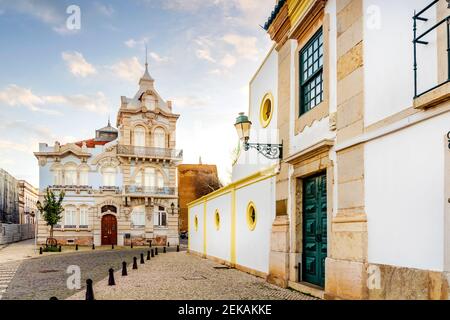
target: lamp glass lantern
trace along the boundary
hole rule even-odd
[[[236,120],[236,122],[234,125],[237,131],[239,138],[245,142],[248,142],[250,135],[250,131],[252,123],[244,113],[242,112],[243,113],[239,113],[239,115]]]

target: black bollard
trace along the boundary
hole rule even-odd
[[[76,244],[75,250],[78,251],[78,244]]]
[[[148,260],[152,259],[150,257],[150,251],[147,251],[147,260]]]
[[[150,238],[149,242],[149,246],[151,249],[152,245],[152,240]]]
[[[124,262],[122,262],[122,276],[126,276],[128,275],[127,272],[127,264],[124,260]]]
[[[163,253],[166,253],[166,247],[163,247]]]
[[[155,250],[151,249],[151,257],[152,257],[156,256],[154,255],[154,251]]]
[[[170,247],[170,243],[169,241],[167,247]]]
[[[94,300],[93,283],[94,282],[90,279],[87,279],[86,282],[87,286],[86,290],[86,294],[85,299],[88,300]]]
[[[180,250],[180,248],[178,244],[177,247],[176,251],[179,252]]]
[[[40,256],[41,255],[43,254],[43,250],[42,247],[40,247],[39,252]]]
[[[108,284],[109,286],[113,286],[115,285],[114,272],[113,268],[110,268],[109,271],[109,277]]]
[[[131,241],[130,246],[132,249],[133,247],[133,243]]]
[[[112,244],[112,249],[114,249],[114,244]]]
[[[58,298],[54,296],[52,296],[52,298],[51,296],[49,300],[58,300]]]
[[[140,264],[144,264],[145,263],[144,260],[144,255],[142,252],[140,255]]]
[[[135,270],[138,269],[137,264],[137,258],[135,257],[133,257],[133,267],[131,267]]]
[[[92,244],[92,250],[95,250],[95,244]]]
[[[62,252],[62,246],[60,244],[59,248],[59,252]]]

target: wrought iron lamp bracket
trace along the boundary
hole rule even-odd
[[[252,143],[244,142],[244,150],[247,151],[251,148],[252,148],[258,151],[258,152],[264,156],[269,159],[276,160],[281,160],[283,156],[283,144],[268,144]]]

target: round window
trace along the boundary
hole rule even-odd
[[[196,216],[195,215],[194,222],[195,231],[198,231],[198,217]]]
[[[266,128],[269,124],[272,118],[273,112],[273,98],[272,94],[268,93],[263,97],[260,109],[260,117],[261,127]]]
[[[255,229],[257,220],[255,204],[254,206],[253,202],[251,202],[248,204],[247,211],[247,221],[249,229],[252,231]]]
[[[219,230],[220,226],[220,216],[218,210],[216,210],[215,213],[215,224],[216,230]]]

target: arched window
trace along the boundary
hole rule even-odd
[[[154,132],[154,147],[161,148],[166,148],[166,142],[165,131],[161,128],[156,128]]]
[[[146,133],[146,132],[145,128],[141,126],[137,126],[134,130],[134,146],[141,147],[145,147],[146,143],[145,139]]]
[[[110,186],[108,187],[116,186],[116,180],[115,182],[116,176],[116,169],[112,167],[105,167],[103,170],[103,186]]]
[[[142,187],[143,184],[142,177],[143,179],[142,175],[142,171],[140,171],[136,174],[135,179],[135,185],[139,187]]]
[[[155,168],[145,168],[144,171],[144,186],[147,187],[151,187],[155,186]]]
[[[89,168],[87,167],[83,167],[80,169],[79,184],[79,185],[84,186],[88,186],[88,178]]]
[[[75,222],[76,216],[76,208],[74,207],[67,207],[64,211],[64,227],[67,228],[72,228],[76,227],[76,220]]]
[[[53,168],[53,181],[54,185],[62,185],[63,183],[63,174],[62,167],[59,165],[58,165]]]
[[[157,174],[157,179],[156,184],[158,188],[164,188],[164,177],[162,173],[158,171]]]
[[[77,185],[77,168],[75,164],[69,164],[65,166],[64,175],[64,182],[66,186],[70,186]]]
[[[139,207],[135,207],[132,212],[132,218],[131,216],[133,226],[136,227],[144,227],[145,225],[145,207],[141,206]]]

